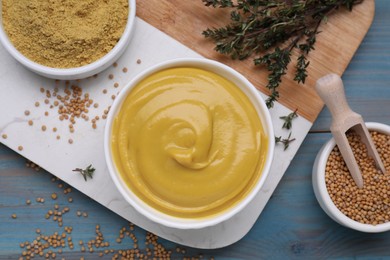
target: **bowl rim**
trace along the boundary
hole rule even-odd
[[[55,68],[46,66],[33,61],[25,56],[18,50],[16,49],[3,28],[2,13],[2,5],[0,0],[0,41],[9,54],[15,59],[27,68],[39,74],[50,78],[62,80],[63,79],[69,80],[80,79],[88,77],[98,73],[110,66],[112,61],[118,58],[125,50],[129,43],[134,30],[136,11],[136,0],[128,0],[129,10],[125,29],[120,39],[110,51],[94,62],[79,67],[71,68]]]
[[[317,155],[316,160],[314,164],[313,171],[313,186],[316,197],[320,205],[329,216],[337,222],[347,227],[363,232],[371,233],[375,233],[382,232],[390,230],[390,222],[380,224],[376,225],[366,224],[361,223],[350,218],[345,215],[339,210],[330,197],[326,187],[325,178],[325,169],[327,160],[331,152],[336,145],[334,138],[333,137],[325,143]],[[390,135],[390,126],[385,124],[374,122],[366,122],[365,124],[370,131],[376,131],[385,134]]]
[[[159,63],[143,71],[134,78],[123,88],[111,107],[106,124],[104,136],[104,143],[105,157],[111,178],[122,195],[129,204],[145,217],[154,222],[170,228],[183,229],[200,229],[218,224],[231,218],[249,204],[260,190],[268,176],[274,153],[274,144],[273,140],[274,132],[270,113],[264,101],[259,92],[243,75],[226,65],[216,61],[203,58],[178,58]],[[113,121],[124,100],[140,80],[158,71],[165,69],[183,66],[207,69],[232,81],[241,82],[244,87],[249,93],[240,88],[249,99],[256,109],[263,126],[265,132],[269,139],[268,145],[267,158],[264,165],[262,174],[250,193],[241,201],[234,206],[217,215],[204,218],[199,218],[191,219],[175,217],[158,211],[141,200],[120,180],[121,178],[115,167],[112,157],[111,148],[111,136]],[[128,195],[133,193],[133,199]]]

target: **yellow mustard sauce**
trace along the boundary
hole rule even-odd
[[[246,95],[230,81],[214,73],[199,68],[186,67],[168,69],[154,73],[137,84],[125,99],[114,121],[112,132],[112,148],[114,163],[124,182],[141,200],[159,211],[172,216],[184,218],[201,218],[213,216],[221,213],[240,202],[252,189],[260,177],[265,160],[268,147],[268,141],[257,113],[254,107]]]

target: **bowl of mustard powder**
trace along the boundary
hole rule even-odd
[[[135,0],[82,0],[65,0],[61,1],[41,0],[1,0],[1,6],[0,41],[5,48],[16,60],[29,69],[45,77],[63,80],[69,80],[85,78],[101,72],[112,64],[126,49],[130,41],[134,25],[136,6]]]

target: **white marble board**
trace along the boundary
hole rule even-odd
[[[9,55],[4,48],[0,46],[0,138],[1,142],[106,207],[135,224],[163,238],[188,246],[208,249],[224,247],[241,239],[251,228],[256,221],[262,221],[259,216],[311,127],[312,123],[301,117],[294,119],[293,132],[296,139],[285,152],[280,144],[276,146],[275,155],[270,174],[264,186],[252,202],[240,213],[227,221],[212,227],[196,230],[180,230],[169,228],[153,223],[136,212],[124,199],[116,189],[109,175],[104,158],[103,141],[103,136],[105,121],[101,119],[97,122],[97,128],[93,129],[90,122],[78,120],[76,124],[74,134],[69,132],[68,121],[59,121],[57,112],[44,103],[46,96],[39,91],[41,87],[52,91],[58,85],[61,91],[65,84],[41,77],[27,70]],[[99,108],[90,108],[89,117],[97,115],[101,116],[104,110],[113,102],[111,95],[115,94],[132,78],[138,73],[152,65],[170,59],[188,57],[201,57],[200,55],[138,18],[136,18],[135,31],[133,38],[127,50],[119,60],[116,68],[112,66],[97,77],[70,83],[82,86],[84,93],[88,92],[95,102],[99,103]],[[271,111],[276,136],[287,136],[290,132],[281,128],[283,121],[278,118],[292,112],[278,102]],[[81,175],[75,174],[71,170],[77,167],[84,168],[91,164],[97,169],[93,179],[85,182]],[[29,117],[24,114],[25,110],[31,111]],[[40,102],[40,107],[35,107],[35,101]],[[28,120],[33,120],[33,126],[28,125]],[[115,82],[120,83],[118,88],[113,87]],[[53,126],[58,129],[55,134],[52,130]],[[129,70],[125,73],[121,70],[125,67]],[[47,127],[46,131],[41,130],[42,125]],[[103,95],[103,89],[107,89],[108,93]],[[69,138],[73,140],[73,144],[68,143]],[[110,74],[114,75],[114,79],[109,79]],[[23,146],[23,150],[19,151],[18,146]],[[49,112],[48,116],[43,115],[45,111]],[[6,139],[1,138],[3,134],[7,135]],[[61,136],[60,140],[55,139],[57,135]],[[137,63],[138,58],[142,63]],[[53,97],[50,102],[54,101]]]

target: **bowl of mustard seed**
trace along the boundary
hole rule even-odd
[[[390,230],[390,126],[378,123],[366,123],[366,125],[387,172],[383,173],[376,168],[374,160],[368,154],[365,146],[356,133],[348,131],[346,135],[362,174],[364,183],[362,188],[357,187],[343,159],[333,138],[323,145],[316,157],[313,168],[312,175],[312,182],[315,195],[321,207],[329,217],[338,223],[346,227],[363,232],[372,233],[384,232]]]
[[[114,0],[110,1],[98,0],[85,0],[81,1],[69,0],[57,1],[21,0],[17,1],[9,0],[1,0],[0,41],[6,50],[18,61],[27,68],[45,77],[62,80],[71,80],[85,78],[97,74],[112,65],[123,53],[129,44],[132,34],[135,21],[136,5],[136,0]]]

